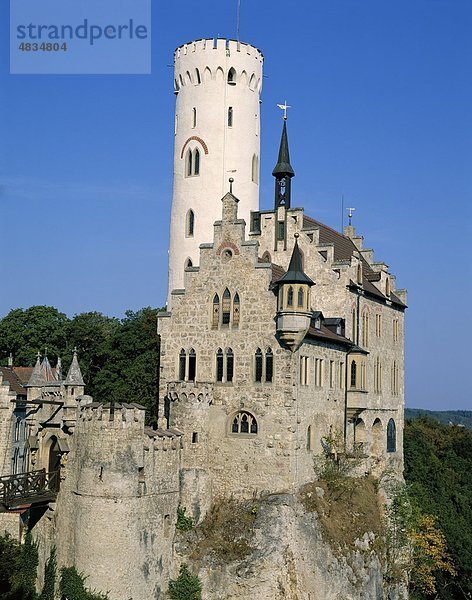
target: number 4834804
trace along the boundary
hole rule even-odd
[[[40,43],[42,44],[34,43],[24,43],[24,42],[20,44],[19,49],[20,51],[27,52],[34,51],[32,52],[41,51],[52,52],[63,51],[67,51],[67,45],[65,42],[61,44],[57,43]]]

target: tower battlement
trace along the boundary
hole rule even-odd
[[[180,45],[174,52],[174,58],[177,59],[190,54],[202,51],[217,50],[215,51],[222,50],[228,55],[235,52],[241,52],[254,57],[262,63],[264,59],[263,53],[257,48],[247,43],[232,39],[218,38],[207,38],[193,41]]]
[[[107,429],[119,429],[132,428],[144,430],[145,408],[135,403],[128,403],[102,404],[94,402],[80,407],[78,422],[78,427],[80,431],[92,428]]]

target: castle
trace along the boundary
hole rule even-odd
[[[19,421],[25,424],[21,443],[29,474],[41,472],[43,498],[0,487],[0,524],[11,531],[19,513],[28,516],[42,544],[42,565],[51,547],[56,545],[59,564],[74,564],[89,576],[89,583],[117,600],[164,598],[169,575],[174,573],[173,534],[179,504],[198,522],[218,498],[293,493],[313,478],[313,457],[321,452],[354,454],[362,459],[361,472],[379,474],[387,470],[401,477],[404,392],[404,333],[405,291],[396,289],[395,279],[384,262],[377,261],[350,224],[342,234],[308,216],[296,204],[291,185],[295,173],[290,161],[287,127],[285,119],[274,173],[274,205],[268,210],[259,210],[259,113],[263,57],[258,49],[236,41],[219,39],[196,41],[176,49],[174,91],[177,97],[167,311],[158,314],[158,331],[161,337],[158,429],[146,427],[143,408],[130,397],[119,404],[99,404],[86,394],[76,354],[66,378],[39,359],[22,396],[5,370],[0,383],[1,436],[0,447],[7,456]],[[19,473],[12,456],[3,466],[3,475]]]

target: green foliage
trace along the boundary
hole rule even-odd
[[[27,366],[34,364],[37,352],[48,348],[48,354],[53,364],[56,357],[61,356],[65,373],[71,363],[74,347],[78,348],[79,360],[86,384],[86,391],[98,402],[120,401],[141,403],[147,410],[147,422],[154,425],[157,421],[156,407],[157,403],[159,366],[158,362],[159,348],[156,318],[157,310],[148,307],[136,312],[128,311],[124,319],[109,318],[98,312],[83,313],[70,318],[51,307],[34,306],[26,310],[15,309],[0,321],[0,362],[6,365],[8,354],[13,353],[15,365]]]
[[[415,419],[425,417],[429,417],[446,425],[452,424],[459,425],[472,429],[472,411],[466,410],[444,411],[433,411],[422,409],[413,409],[405,408],[405,419]]]
[[[39,600],[55,600],[55,593],[56,583],[57,569],[56,550],[53,546],[50,553],[50,556],[46,564],[45,569],[44,586],[42,591],[39,597]]]
[[[75,567],[61,567],[60,588],[60,593],[68,599],[66,600],[108,600],[108,596],[88,589],[85,586],[86,577],[82,573],[78,573]]]
[[[17,365],[28,366],[34,364],[37,352],[47,347],[49,356],[56,356],[62,352],[66,346],[65,329],[68,320],[65,314],[52,307],[42,306],[33,306],[25,310],[20,308],[10,311],[0,322],[0,356],[5,364],[6,357],[12,352]]]
[[[176,580],[171,580],[169,583],[169,597],[173,600],[201,600],[202,585],[198,577],[191,574],[186,564],[181,564],[179,576]]]
[[[24,542],[20,547],[20,551],[16,554],[10,579],[11,593],[4,597],[9,600],[36,600],[37,596],[35,584],[36,580],[38,563],[38,549],[37,545],[32,538],[31,532],[27,532]]]
[[[192,529],[194,525],[192,517],[186,515],[186,508],[179,506],[177,510],[177,517],[176,528],[181,531],[188,531]]]
[[[4,536],[0,537],[0,598],[5,599],[13,599],[11,583],[11,578],[14,572],[14,566],[20,562],[21,547],[18,542],[7,534]]]
[[[409,495],[414,505],[419,506],[425,515],[431,515],[436,518],[434,527],[444,534],[448,552],[456,572],[446,569],[441,569],[435,572],[435,585],[441,599],[446,600],[472,597],[472,507],[472,432],[462,427],[443,425],[431,419],[423,418],[417,420],[407,421],[404,434],[405,478],[409,486]],[[430,598],[428,594],[417,587],[414,591],[415,598],[421,599]],[[431,531],[431,543],[441,544],[440,536]]]

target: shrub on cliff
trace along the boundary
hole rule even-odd
[[[186,564],[181,564],[179,576],[176,580],[171,580],[169,584],[169,596],[171,600],[201,600],[202,585],[198,577],[191,574]]]

